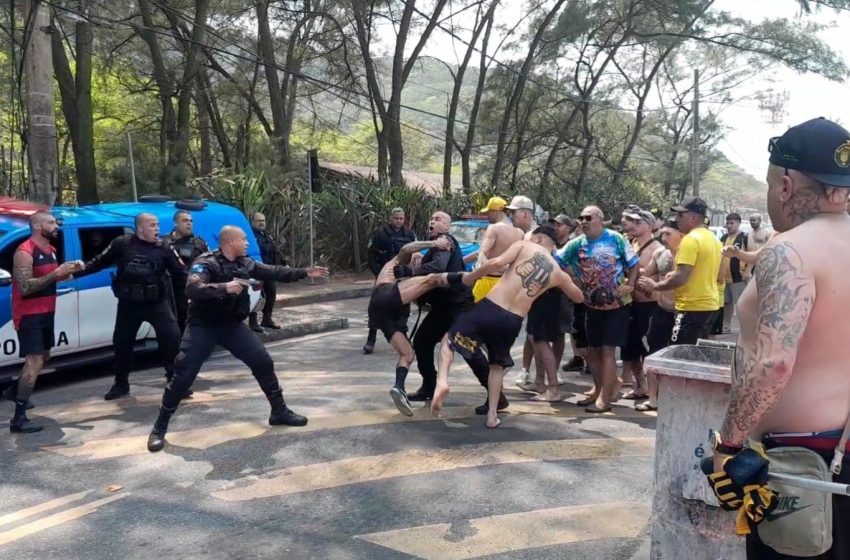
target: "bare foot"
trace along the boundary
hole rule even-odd
[[[535,383],[529,383],[519,387],[522,391],[529,392],[539,393],[543,393],[547,390],[545,385],[539,385]]]
[[[445,399],[449,393],[449,388],[447,384],[442,384],[438,382],[431,402],[431,409],[432,415],[437,416],[440,414]]]
[[[497,428],[501,425],[501,420],[496,417],[491,417],[489,414],[486,423],[486,427],[492,429]]]
[[[557,389],[553,391],[548,390],[544,393],[534,396],[529,400],[540,402],[559,402],[563,400],[563,398]]]
[[[597,394],[597,389],[595,385],[589,390],[584,392],[583,391],[583,395],[588,396],[594,396],[594,398]]]

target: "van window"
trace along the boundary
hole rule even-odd
[[[79,230],[80,243],[82,254],[82,260],[86,262],[90,260],[105,250],[113,239],[126,233],[132,233],[132,229],[119,226],[111,226],[109,227],[102,227],[80,228]]]
[[[19,246],[29,237],[24,236],[11,242],[0,252],[0,269],[5,270],[11,274],[13,271],[13,264],[14,254]],[[51,242],[56,253],[57,262],[61,263],[64,262],[64,241],[62,232],[60,231],[58,239]]]

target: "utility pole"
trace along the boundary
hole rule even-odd
[[[693,128],[692,145],[692,174],[693,196],[697,198],[700,194],[699,184],[700,182],[700,128],[699,105],[699,71],[694,69],[694,92],[692,124]]]
[[[24,7],[24,21],[31,23],[25,31],[25,58],[24,63],[25,85],[24,101],[26,109],[27,150],[30,176],[28,194],[30,200],[52,206],[56,201],[58,190],[58,152],[56,126],[54,107],[53,66],[51,47],[51,27],[49,7],[40,0],[26,0]]]

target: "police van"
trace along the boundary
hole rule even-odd
[[[76,207],[53,207],[50,211],[61,224],[59,239],[53,242],[59,263],[74,260],[87,261],[104,250],[115,237],[133,232],[134,217],[141,212],[155,214],[160,220],[160,235],[165,236],[171,231],[174,211],[187,210],[193,215],[194,234],[202,237],[212,250],[218,248],[218,233],[223,225],[233,225],[244,229],[249,241],[248,257],[261,261],[257,243],[246,217],[236,208],[215,202],[194,200],[173,201],[163,196],[140,197],[140,202],[108,203]],[[111,274],[115,272],[114,266],[93,274],[58,282],[55,322],[55,346],[45,372],[61,367],[69,367],[111,358],[112,336],[118,303],[111,290]],[[30,236],[28,218],[37,211],[46,209],[36,204],[0,197],[0,326],[0,383],[18,373],[22,359],[18,357],[18,343],[11,316],[11,276],[14,254],[18,246]],[[155,334],[150,325],[144,322],[137,335],[137,351],[156,350]],[[259,285],[250,291],[252,310],[260,303]]]

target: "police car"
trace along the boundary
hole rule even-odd
[[[463,216],[462,220],[452,221],[450,228],[450,234],[456,238],[459,244],[462,254],[464,258],[470,254],[478,251],[489,223],[486,217],[470,216]],[[468,272],[473,270],[474,262],[466,264],[465,268]]]
[[[140,202],[107,203],[77,207],[53,207],[51,211],[61,225],[59,239],[54,242],[58,262],[77,260],[87,261],[104,250],[115,237],[133,232],[134,216],[143,212],[154,214],[160,219],[160,235],[165,236],[171,229],[174,211],[180,209],[192,212],[195,234],[205,239],[212,251],[218,247],[218,232],[223,225],[233,225],[244,229],[249,241],[248,257],[261,261],[257,243],[246,217],[236,208],[215,202],[192,200],[172,201],[165,196],[141,197]],[[111,349],[117,302],[111,290],[111,273],[115,272],[114,266],[93,274],[58,282],[57,287],[57,304],[55,320],[55,345],[45,372],[61,367],[75,366],[112,357]],[[14,253],[19,245],[29,237],[28,217],[36,211],[46,209],[39,205],[7,198],[0,198],[0,326],[0,383],[18,373],[22,359],[18,357],[18,343],[11,316],[11,274]],[[145,322],[137,333],[137,349],[141,351],[156,349],[153,329]],[[260,303],[260,293],[257,288],[250,292],[252,310]]]

